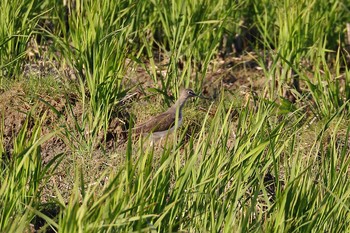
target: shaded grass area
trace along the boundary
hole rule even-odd
[[[208,232],[343,232],[349,228],[349,100],[350,94],[347,45],[345,25],[349,20],[345,1],[317,1],[306,0],[277,2],[248,0],[239,2],[225,1],[68,1],[64,3],[50,0],[6,1],[0,3],[0,167],[0,232]],[[170,106],[182,87],[190,87],[212,99],[186,103],[184,125],[153,148],[144,140],[137,140],[127,133],[129,128]]]

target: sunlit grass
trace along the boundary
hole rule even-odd
[[[349,115],[350,79],[345,48],[345,22],[350,21],[343,1],[332,2],[308,0],[276,2],[248,0],[238,3],[230,1],[178,1],[79,1],[69,2],[46,0],[34,1],[1,1],[0,6],[0,96],[20,99],[13,107],[1,103],[0,126],[0,232],[28,232],[32,229],[59,232],[343,232],[349,228],[350,195],[349,178]],[[182,88],[190,87],[200,94],[204,86],[216,93],[213,99],[188,102],[184,110],[184,122],[181,128],[154,147],[127,134],[128,127],[166,109]],[[252,51],[250,55],[264,72],[262,89],[256,90],[253,84],[242,96],[239,88],[229,91],[206,84],[207,70],[224,69],[236,65],[235,52],[220,56],[224,35],[234,42],[228,46],[235,47],[243,36],[242,48]],[[24,72],[24,65],[34,63],[40,67],[44,59],[50,59],[57,69],[54,77],[38,77]],[[18,131],[9,132],[8,113],[16,108],[26,116]],[[43,161],[45,144],[49,140],[65,145],[63,151],[50,150]],[[40,49],[33,58],[26,55],[30,39],[36,40]],[[142,97],[128,99],[127,103],[123,97],[139,92]],[[109,130],[113,120],[117,121],[112,137]],[[112,149],[106,145],[107,139],[116,145]],[[11,90],[17,94],[5,95]],[[295,100],[288,98],[291,92]]]

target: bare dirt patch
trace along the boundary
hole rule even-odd
[[[0,94],[0,111],[2,114],[4,125],[3,140],[4,138],[4,147],[6,154],[11,155],[13,152],[13,142],[23,126],[28,117],[28,132],[31,133],[31,130],[37,121],[45,114],[45,118],[43,118],[41,135],[44,135],[58,128],[59,117],[53,108],[60,112],[64,113],[65,109],[66,99],[62,96],[50,97],[52,96],[38,96],[35,98],[28,97],[28,93],[19,81],[19,83],[17,83],[9,89]],[[65,151],[65,146],[62,140],[57,137],[53,137],[42,145],[42,153],[44,160],[52,154]]]

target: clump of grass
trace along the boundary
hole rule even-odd
[[[274,4],[271,2],[264,2],[257,4],[256,10],[257,26],[263,36],[263,44],[267,50],[264,54],[261,63],[270,82],[268,87],[270,98],[274,99],[276,96],[285,96],[286,91],[290,88],[299,91],[300,81],[306,79],[312,82],[318,79],[303,76],[303,71],[309,60],[325,59],[329,56],[329,52],[338,50],[339,43],[335,43],[338,39],[342,29],[341,24],[341,17],[345,17],[342,10],[339,2],[332,2],[331,5],[323,1],[312,1],[285,1]],[[317,75],[317,69],[319,65],[310,65]],[[331,10],[325,11],[328,7]],[[265,58],[267,53],[269,58]],[[269,60],[267,65],[266,59]],[[330,25],[337,25],[333,27]]]
[[[21,74],[21,67],[25,57],[27,45],[32,35],[33,35],[40,19],[47,12],[41,10],[39,2],[35,0],[25,1],[11,1],[5,0],[0,3],[1,16],[0,21],[0,77],[15,77]]]
[[[32,209],[36,209],[40,210],[41,202],[40,204],[42,185],[51,173],[51,167],[55,159],[47,165],[43,166],[40,151],[40,146],[55,134],[55,132],[41,136],[41,125],[46,115],[36,121],[32,128],[29,127],[30,115],[28,115],[27,119],[13,142],[13,151],[11,155],[6,152],[2,149],[0,154],[1,160],[0,159],[2,169],[0,182],[1,186],[0,191],[0,195],[1,199],[0,204],[1,208],[0,215],[0,230],[4,232],[11,232],[28,230],[30,226],[31,220],[36,216]],[[0,144],[3,146],[4,141],[1,135]]]

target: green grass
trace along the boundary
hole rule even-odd
[[[349,108],[350,86],[345,25],[349,18],[346,1],[326,1],[304,0],[282,2],[246,0],[238,3],[226,0],[210,1],[201,0],[191,1],[172,0],[160,1],[75,1],[63,6],[63,1],[5,1],[0,2],[0,183],[0,232],[29,232],[34,228],[42,232],[295,232],[343,232],[349,229],[350,193],[349,180],[350,128]],[[148,142],[124,135],[129,127],[167,108],[183,87],[190,87],[199,93],[207,91],[214,99],[189,101],[184,109],[185,117],[183,126],[157,146],[151,147]],[[238,81],[233,88],[225,86],[223,71],[235,71]],[[242,42],[243,56],[237,59],[234,51],[221,54]],[[248,61],[258,64],[263,76],[248,67]],[[54,70],[52,74],[42,75],[48,66]],[[27,66],[36,68],[39,74],[28,71]],[[227,48],[223,48],[223,37],[227,38]]]

